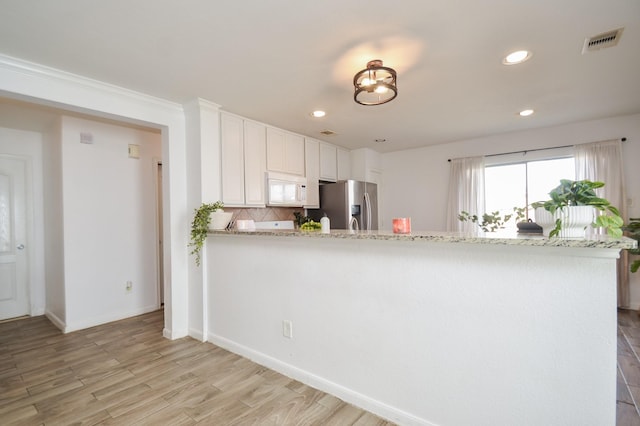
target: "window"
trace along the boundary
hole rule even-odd
[[[513,207],[524,207],[534,202],[548,199],[548,192],[558,185],[561,179],[575,179],[575,166],[573,157],[528,161],[516,163],[488,165],[485,169],[485,207],[487,212],[499,211],[501,215],[507,214],[513,211]],[[511,233],[517,230],[515,221],[511,220],[507,225],[506,231]],[[532,212],[528,212],[528,217],[534,218]]]

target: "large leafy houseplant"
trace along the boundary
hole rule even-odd
[[[191,241],[189,245],[192,249],[191,254],[196,256],[196,263],[199,267],[201,259],[200,254],[206,238],[211,218],[211,213],[222,210],[224,205],[221,201],[217,201],[214,203],[204,203],[198,208],[194,210],[194,217],[191,226]]]
[[[640,218],[631,218],[629,224],[624,226],[623,229],[628,232],[629,237],[635,239],[640,244]],[[640,268],[640,259],[635,259],[631,264],[630,269],[633,273],[637,272]],[[640,247],[635,249],[629,249],[628,252],[633,255],[640,255]]]
[[[593,227],[602,227],[607,230],[608,235],[615,238],[622,237],[622,232],[623,220],[618,209],[607,200],[596,195],[595,190],[604,186],[604,182],[595,182],[587,180],[582,180],[576,181],[563,179],[558,186],[549,192],[550,200],[532,203],[533,208],[543,208],[553,215],[557,211],[573,206],[591,206],[600,211],[607,213],[597,215],[595,220],[592,224]],[[549,234],[550,237],[557,236],[562,228],[562,219],[556,219],[555,227]]]

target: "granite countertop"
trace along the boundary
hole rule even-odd
[[[637,247],[637,242],[629,238],[614,239],[607,237],[598,236],[586,239],[564,238],[548,238],[541,235],[522,234],[511,237],[488,233],[484,236],[475,236],[456,233],[434,232],[415,232],[407,234],[395,234],[390,231],[362,231],[332,230],[328,234],[317,231],[283,230],[259,230],[255,231],[223,230],[209,230],[209,235],[266,236],[271,236],[295,238],[325,238],[342,239],[402,241],[450,243],[532,246],[559,247],[622,249],[631,249]]]

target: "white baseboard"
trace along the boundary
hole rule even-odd
[[[158,306],[154,304],[149,306],[137,308],[132,310],[126,311],[115,312],[98,317],[90,318],[86,318],[81,320],[66,324],[66,327],[62,331],[66,333],[84,329],[135,316],[140,315],[158,310]]]
[[[189,331],[188,335],[193,338],[202,342],[207,342],[206,337],[203,331],[202,330],[190,328]]]
[[[50,311],[46,309],[44,315],[58,328],[63,332],[65,332],[66,326],[65,322],[63,321]]]
[[[361,408],[398,424],[416,426],[438,426],[422,419],[357,392],[292,365],[217,335],[209,333],[208,341],[220,347],[247,358],[256,363],[276,371],[310,386],[337,397],[348,403]]]
[[[174,330],[166,328],[164,328],[163,331],[163,337],[164,337],[170,340],[173,340],[189,336],[189,334],[187,330]]]

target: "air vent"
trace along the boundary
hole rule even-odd
[[[623,27],[618,29],[614,30],[591,37],[586,39],[582,50],[582,54],[587,53],[605,48],[613,47],[613,46],[617,45],[621,37],[623,31]]]
[[[337,133],[331,130],[326,129],[321,131],[320,132],[320,133],[326,136],[331,136],[336,134]]]

